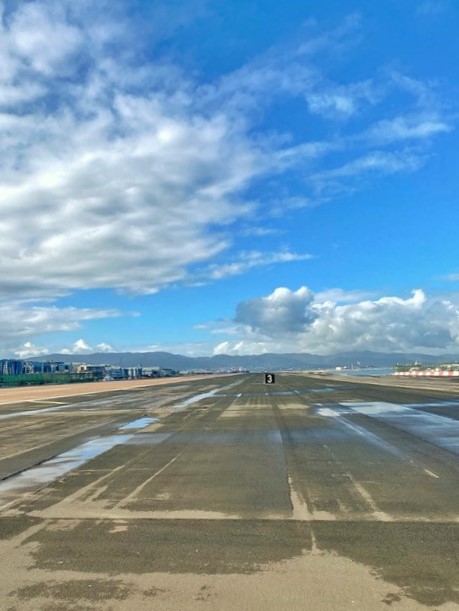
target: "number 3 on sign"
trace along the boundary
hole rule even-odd
[[[265,384],[274,384],[275,382],[275,375],[271,373],[266,373],[265,376]]]

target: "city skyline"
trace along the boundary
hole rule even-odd
[[[246,354],[302,352],[325,354],[354,350],[389,352],[459,353],[459,268],[457,239],[458,203],[457,68],[459,8],[449,0],[393,0],[370,8],[361,0],[346,6],[334,0],[287,3],[265,2],[182,0],[166,3],[119,0],[105,2],[40,0],[20,2],[0,1],[2,24],[0,94],[0,212],[0,348],[4,358],[31,358],[51,354],[164,350],[185,355]]]

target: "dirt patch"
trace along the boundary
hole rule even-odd
[[[127,599],[133,589],[120,580],[88,579],[83,580],[59,581],[44,581],[23,587],[12,593],[14,595],[21,599],[30,599],[40,597],[56,599],[63,601],[81,600],[88,601],[123,600]]]

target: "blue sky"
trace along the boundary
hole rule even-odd
[[[3,356],[31,357],[56,352],[134,351],[165,350],[193,355],[298,352],[330,353],[343,350],[459,352],[458,170],[458,105],[459,7],[451,0],[389,0],[383,3],[239,1],[207,0],[132,1],[2,0],[0,50],[0,345]]]

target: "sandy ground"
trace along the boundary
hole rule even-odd
[[[14,478],[4,480],[12,495],[0,514],[0,609],[59,611],[150,609],[159,610],[234,610],[345,611],[349,610],[448,611],[459,610],[459,463],[454,447],[459,408],[459,398],[440,392],[281,375],[275,387],[265,387],[259,375],[195,382],[178,387],[164,386],[76,400],[51,412],[15,416],[0,423],[0,446],[7,449],[0,465],[17,463],[51,442],[61,444],[79,429],[82,436],[124,420],[164,413],[160,420],[128,434],[108,428],[102,439],[120,435],[121,442],[77,468],[32,491],[14,491]],[[381,404],[399,406],[396,419],[380,409]],[[370,409],[370,415],[353,410],[349,405]],[[204,394],[220,384],[220,391],[208,397]],[[446,438],[452,450],[442,448]],[[198,393],[200,400],[187,404]]]
[[[345,383],[360,384],[368,384],[393,388],[405,388],[413,391],[420,390],[434,390],[443,393],[449,393],[459,395],[459,378],[440,378],[436,377],[426,378],[419,378],[399,377],[391,375],[383,376],[359,376],[345,375],[323,374],[310,375],[311,378]],[[305,374],[298,374],[302,376]]]
[[[182,377],[147,380],[104,381],[100,382],[80,383],[56,385],[50,385],[10,388],[0,388],[0,404],[8,404],[30,400],[48,399],[109,392],[127,391],[140,388],[181,383],[196,380],[202,380],[204,376],[182,376]],[[204,378],[210,378],[216,376],[209,375]]]

